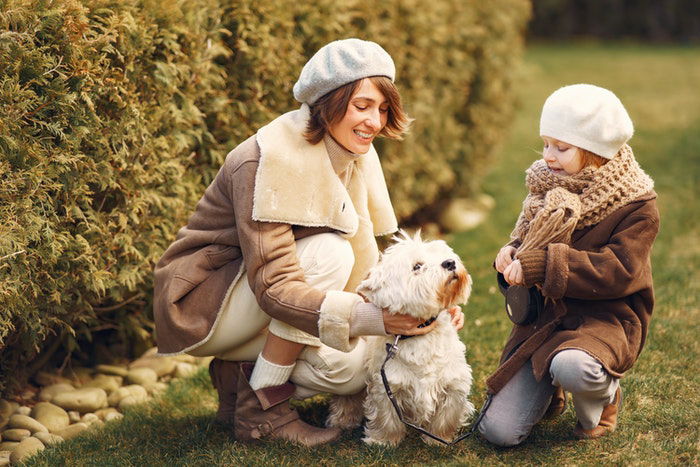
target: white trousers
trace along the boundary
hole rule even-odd
[[[608,374],[597,360],[584,351],[573,349],[566,349],[556,354],[550,364],[550,375],[537,382],[534,377],[530,360],[526,362],[507,384],[495,395],[482,420],[479,425],[479,431],[489,442],[501,446],[515,446],[525,440],[529,435],[534,425],[541,420],[549,405],[556,386],[560,386],[566,391],[571,393],[577,418],[584,429],[591,429],[598,425],[604,406],[610,404],[619,385],[619,380]]]
[[[232,361],[254,361],[262,350],[268,331],[289,341],[305,344],[292,373],[290,380],[297,385],[296,397],[307,397],[322,392],[345,395],[354,394],[362,390],[365,384],[363,361],[366,343],[361,338],[353,350],[347,353],[339,351],[322,344],[318,338],[270,317],[260,308],[245,276],[243,276],[224,299],[221,315],[215,325],[210,339],[187,353],[196,356],[211,356]],[[296,252],[307,283],[312,287],[322,290],[342,290],[347,282],[354,264],[354,254],[348,241],[335,233],[324,233],[304,238],[296,242]]]

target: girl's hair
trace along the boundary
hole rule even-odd
[[[581,156],[582,168],[590,166],[594,166],[596,169],[607,163],[610,160],[582,148],[578,147],[578,151],[580,151]]]
[[[360,79],[342,86],[328,93],[317,100],[310,109],[310,118],[303,136],[309,143],[314,144],[320,142],[330,127],[340,121],[344,116],[351,98],[362,80]],[[388,105],[388,116],[386,124],[379,134],[388,138],[400,140],[413,120],[404,111],[398,90],[389,78],[382,76],[374,76],[369,78],[386,98]]]

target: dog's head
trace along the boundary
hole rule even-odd
[[[453,306],[466,303],[471,291],[471,279],[460,259],[443,240],[422,241],[419,232],[412,238],[402,230],[398,236],[394,237],[395,243],[385,250],[376,266],[371,269],[369,275],[358,287],[357,291],[377,306],[388,309],[391,313],[407,314],[426,320],[438,314],[440,310]]]

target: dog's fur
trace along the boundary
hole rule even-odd
[[[397,355],[388,362],[385,369],[389,383],[405,419],[446,440],[451,440],[475,410],[468,398],[472,382],[471,369],[465,358],[465,347],[451,322],[451,315],[445,310],[455,305],[466,303],[471,290],[471,279],[459,258],[443,240],[423,242],[419,233],[412,238],[402,231],[400,236],[382,255],[379,262],[358,288],[358,292],[375,305],[395,313],[408,314],[426,321],[437,315],[437,325],[431,332],[399,341]],[[363,441],[369,444],[397,445],[406,436],[406,427],[399,419],[386,393],[380,374],[380,368],[386,356],[385,343],[393,343],[394,336],[368,338],[366,359],[367,389],[356,396],[339,396],[332,400],[327,425],[353,429],[361,424],[363,417],[367,419]],[[438,443],[432,438],[422,435],[425,443]],[[454,269],[450,271],[446,261],[454,261]]]

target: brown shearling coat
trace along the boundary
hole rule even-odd
[[[574,232],[571,245],[559,243],[550,244],[546,250],[534,250],[519,254],[526,285],[539,284],[546,301],[545,309],[536,322],[525,326],[514,326],[505,346],[499,367],[486,382],[490,393],[497,393],[527,360],[531,358],[535,377],[539,381],[547,372],[552,358],[559,351],[573,348],[583,350],[601,362],[606,371],[615,377],[621,377],[636,361],[645,343],[654,303],[650,255],[652,246],[659,229],[659,215],[656,205],[656,193],[652,192],[617,210],[597,224]]]

